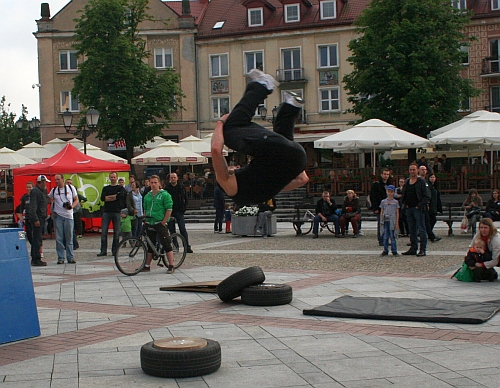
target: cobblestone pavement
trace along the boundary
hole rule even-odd
[[[302,315],[302,310],[326,303],[343,295],[404,297],[480,301],[498,299],[498,283],[459,283],[449,276],[461,263],[471,236],[459,235],[445,238],[446,228],[438,224],[437,233],[443,240],[429,244],[427,257],[378,257],[382,249],[376,244],[374,224],[367,222],[363,226],[366,235],[357,239],[337,239],[326,230],[314,241],[310,235],[296,237],[290,225],[278,225],[279,232],[274,238],[246,237],[212,233],[212,225],[190,224],[188,228],[194,254],[188,255],[185,264],[172,275],[166,275],[164,268],[154,267],[152,271],[132,277],[123,276],[115,269],[112,257],[97,258],[99,235],[89,235],[80,240],[81,247],[76,253],[77,264],[56,265],[54,240],[44,240],[44,253],[48,267],[31,267],[42,336],[0,345],[0,388],[21,387],[209,387],[213,388],[278,387],[498,387],[500,376],[500,317],[495,316],[484,324],[476,325],[329,318]],[[139,350],[146,342],[174,336],[188,336],[214,339],[222,345],[222,365],[218,371],[201,377],[182,379],[157,378],[144,374],[140,366]],[[289,305],[270,307],[246,306],[238,300],[225,304],[211,293],[160,292],[158,287],[194,281],[222,280],[238,269],[259,264],[266,273],[266,282],[291,284],[294,299]],[[406,249],[407,238],[398,240],[400,253]]]

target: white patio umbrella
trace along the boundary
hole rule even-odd
[[[66,145],[67,143],[66,141],[58,138],[55,138],[55,139],[48,141],[43,147],[50,152],[52,152],[54,155],[61,151]]]
[[[138,147],[134,147],[134,151],[139,152],[145,149],[147,150],[156,148],[157,147],[161,144],[165,142],[165,139],[159,136],[155,136],[153,139],[147,142],[143,145]]]
[[[211,147],[210,142],[205,141],[197,137],[191,135],[179,141],[179,145],[191,151],[206,157],[211,157]],[[225,150],[223,150],[223,156],[228,156],[228,152]]]
[[[24,156],[17,153],[13,150],[6,147],[0,148],[0,170],[11,170],[14,168],[21,167],[30,164],[35,164],[36,161]],[[8,191],[7,178],[5,181],[5,193],[2,193],[2,200],[4,194],[7,201],[7,189]]]
[[[35,142],[33,142],[24,146],[20,149],[14,152],[20,155],[24,156],[38,162],[42,161],[53,156],[54,154],[46,149],[46,148]]]
[[[66,140],[66,144],[72,144],[75,148],[79,149],[77,148],[83,147],[84,143],[82,140],[75,138],[74,138],[67,141]]]
[[[86,148],[87,152],[86,154],[98,159],[114,162],[119,163],[127,164],[128,162],[127,160],[111,153],[104,151],[100,148],[96,146],[89,144],[87,144]],[[84,147],[83,146],[78,149],[82,152],[84,151]]]
[[[500,113],[488,112],[468,121],[462,125],[429,139],[434,144],[440,144],[461,145],[471,149],[480,147],[491,152],[500,149]],[[491,172],[493,172],[493,164],[490,160]]]
[[[479,110],[477,111],[472,113],[468,115],[463,117],[462,119],[446,125],[435,130],[430,132],[429,134],[429,138],[436,136],[448,131],[459,127],[466,124],[471,120],[480,117],[485,114],[489,113],[488,111],[484,110]]]
[[[185,165],[204,164],[208,162],[207,158],[188,150],[177,143],[170,141],[166,141],[155,148],[131,159],[132,164],[147,165],[168,165],[171,170],[171,164],[180,165]]]
[[[426,147],[430,144],[428,140],[398,128],[393,125],[378,119],[371,119],[354,126],[349,129],[326,137],[318,140],[314,141],[314,148],[321,148],[332,149],[337,152],[348,152],[352,153],[361,152],[372,152],[372,161],[373,171],[375,174],[375,156],[377,151],[384,150],[402,149]]]

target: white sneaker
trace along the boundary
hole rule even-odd
[[[364,236],[364,234],[360,229],[358,232],[359,237],[360,236]]]
[[[266,74],[261,71],[257,69],[252,69],[248,74],[249,77],[254,81],[259,83],[263,85],[269,90],[271,91],[280,85],[279,84],[275,78],[268,74]]]
[[[299,96],[300,95],[292,91],[285,91],[284,96],[285,103],[292,105],[296,107],[301,108],[305,102],[303,98]]]

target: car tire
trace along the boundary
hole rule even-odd
[[[244,304],[255,306],[274,306],[287,304],[291,302],[293,298],[293,294],[292,287],[287,284],[270,284],[262,283],[260,284],[254,285],[244,288],[241,293],[241,299]]]
[[[220,282],[216,289],[217,294],[222,301],[227,302],[240,296],[242,290],[246,287],[265,282],[265,277],[264,273],[260,267],[254,266],[238,271]]]
[[[186,378],[200,376],[212,373],[219,369],[221,364],[221,348],[218,342],[210,339],[181,337],[174,337],[168,339],[146,343],[141,348],[140,356],[141,360],[141,367],[146,374],[158,377],[179,378]],[[157,346],[160,341],[163,341],[161,346]]]

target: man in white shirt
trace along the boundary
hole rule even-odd
[[[62,174],[56,174],[54,178],[57,185],[50,191],[49,196],[52,200],[51,215],[54,221],[55,234],[56,240],[56,250],[58,258],[57,264],[64,264],[66,255],[67,263],[74,264],[73,239],[74,226],[73,217],[73,209],[78,203],[78,197],[75,188],[69,185],[66,185]]]

